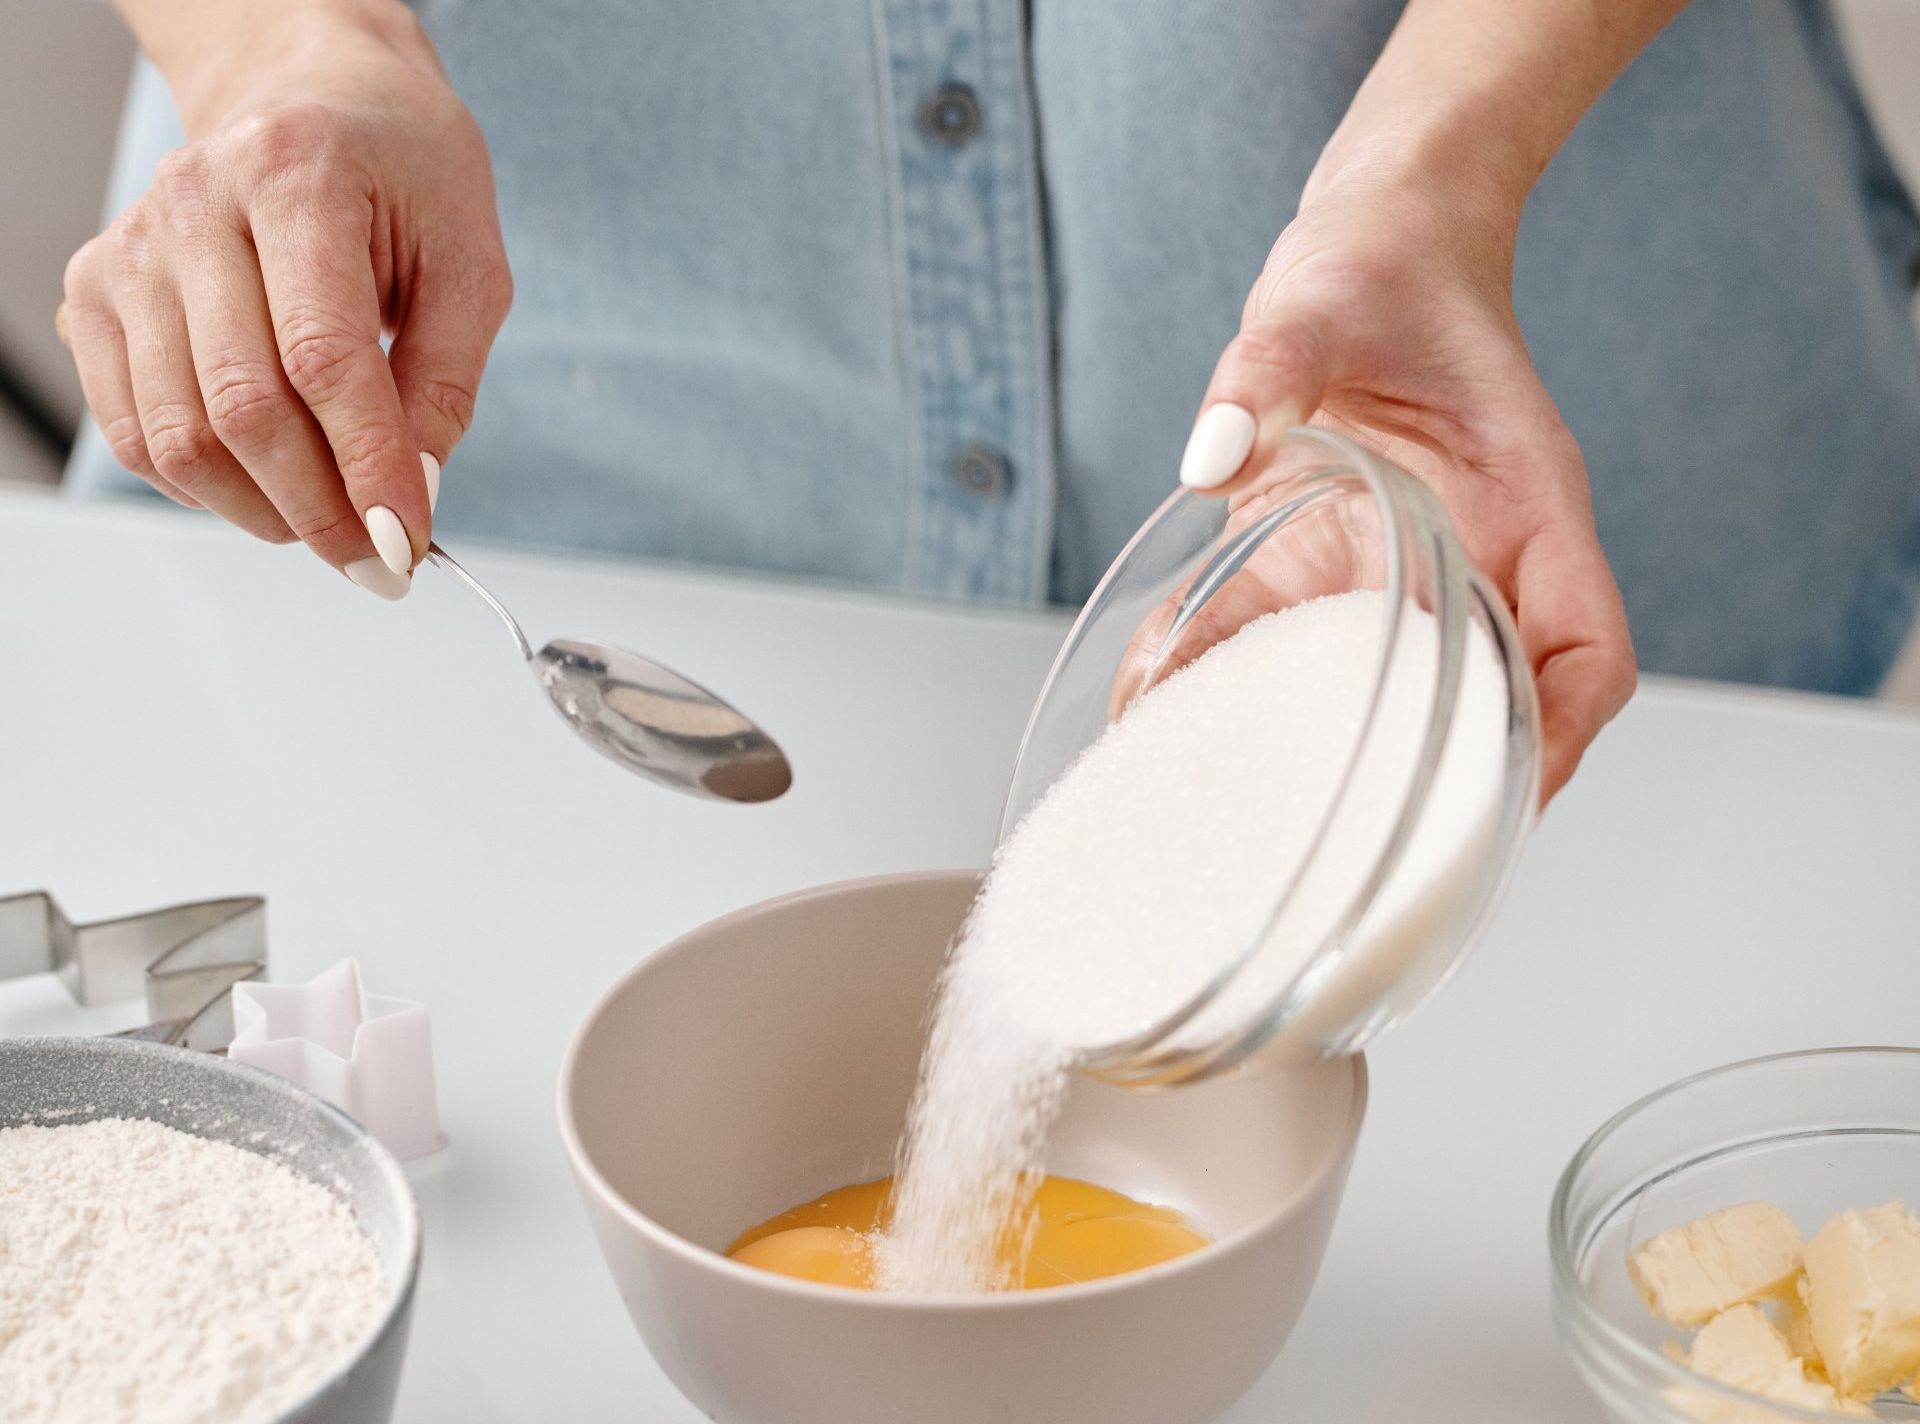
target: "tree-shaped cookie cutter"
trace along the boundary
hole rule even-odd
[[[145,999],[150,1023],[117,1036],[152,1040],[210,1052],[224,1052],[234,1033],[231,989],[238,982],[264,977],[266,968],[265,900],[251,896],[179,904],[147,912],[79,925],[70,921],[47,891],[0,897],[0,981],[50,971],[81,1005],[89,1007]]]

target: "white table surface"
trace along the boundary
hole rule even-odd
[[[693,1423],[632,1332],[575,1200],[551,1110],[557,1067],[569,1035],[596,995],[635,960],[686,928],[757,898],[840,877],[983,861],[1024,713],[1066,624],[1059,617],[968,611],[688,572],[472,549],[468,563],[518,612],[534,638],[571,634],[628,643],[724,691],[777,732],[799,769],[794,793],[765,809],[718,807],[657,793],[572,743],[478,605],[430,571],[402,605],[379,605],[301,553],[259,546],[200,517],[0,495],[0,891],[51,887],[71,914],[89,919],[185,898],[252,892],[268,895],[273,977],[295,983],[348,953],[360,956],[371,990],[424,999],[432,1010],[448,1151],[413,1168],[431,1241],[398,1418],[406,1424],[627,1420]],[[1590,1421],[1598,1417],[1561,1360],[1548,1323],[1544,1221],[1557,1172],[1592,1127],[1633,1098],[1683,1073],[1749,1055],[1816,1045],[1920,1042],[1920,716],[1861,704],[1654,682],[1604,737],[1541,828],[1497,927],[1446,995],[1375,1051],[1373,1108],[1320,1282],[1285,1354],[1229,1421]],[[74,1023],[60,998],[16,984],[0,1000],[0,1035]]]

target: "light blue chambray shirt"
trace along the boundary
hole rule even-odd
[[[943,596],[1016,602],[1077,601],[1168,488],[1200,394],[1269,246],[1293,213],[1304,178],[1399,13],[1394,0],[424,0],[416,8],[490,140],[518,298],[490,362],[475,426],[448,465],[440,528],[554,545],[715,561]],[[1643,664],[1654,669],[1852,692],[1875,687],[1909,624],[1920,587],[1920,357],[1908,315],[1920,224],[1867,124],[1824,5],[1808,0],[1698,0],[1599,103],[1539,185],[1522,230],[1516,301],[1538,367],[1587,453],[1603,540],[1621,580]],[[180,132],[163,87],[143,71],[131,95],[113,203],[134,197]],[[123,482],[95,435],[75,455],[76,488]]]

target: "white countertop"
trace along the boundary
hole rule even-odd
[[[561,728],[484,609],[430,570],[402,605],[379,605],[301,553],[254,544],[202,517],[0,494],[0,892],[49,887],[74,916],[93,918],[206,895],[267,894],[273,977],[295,983],[349,953],[360,955],[370,990],[426,1000],[432,1011],[448,1151],[413,1167],[430,1241],[398,1419],[404,1424],[696,1419],[644,1354],[597,1254],[567,1174],[551,1108],[559,1057],[586,1007],[632,961],[702,920],[767,895],[846,876],[983,861],[1023,716],[1066,625],[1059,617],[960,610],[674,570],[458,549],[536,638],[573,634],[629,644],[723,691],[771,728],[796,761],[796,790],[770,808],[720,807],[666,795],[600,761]],[[1497,927],[1446,995],[1375,1051],[1373,1108],[1320,1282],[1285,1355],[1228,1421],[1422,1420],[1517,1424],[1598,1419],[1558,1354],[1547,1315],[1545,1208],[1559,1169],[1590,1130],[1627,1101],[1684,1073],[1761,1052],[1846,1043],[1920,1043],[1920,715],[1859,704],[1655,681],[1607,734],[1541,828]],[[12,985],[0,999],[0,1034],[60,1028],[62,1002]]]

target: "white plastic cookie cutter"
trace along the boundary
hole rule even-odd
[[[228,1056],[278,1074],[343,1109],[398,1157],[406,1159],[433,1153],[447,1144],[439,1125],[429,1017],[422,1003],[364,993],[357,961],[349,957],[304,985],[236,984],[233,994],[234,1035]]]

